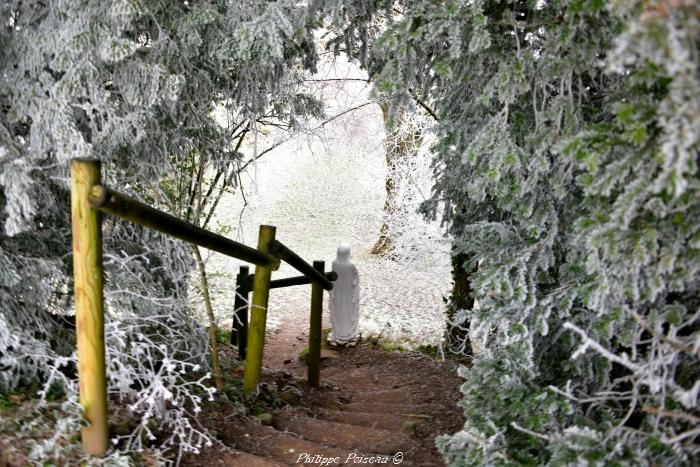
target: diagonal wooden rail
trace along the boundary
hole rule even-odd
[[[132,222],[142,225],[204,248],[211,250],[258,265],[263,265],[273,270],[279,269],[280,260],[268,254],[221,236],[151,207],[128,196],[101,185],[97,184],[92,186],[89,195],[89,203],[94,208]]]
[[[236,337],[240,355],[245,355],[244,391],[247,395],[256,390],[261,376],[267,309],[270,289],[305,284],[312,284],[310,320],[309,363],[308,385],[317,388],[319,381],[320,342],[323,289],[331,290],[337,277],[335,273],[324,273],[324,263],[316,260],[312,266],[275,238],[276,230],[274,226],[261,225],[257,248],[252,248],[206,230],[141,202],[101,184],[101,166],[99,161],[90,159],[73,159],[71,163],[71,207],[77,344],[80,400],[88,426],[81,431],[83,449],[87,454],[104,455],[108,447],[108,422],[105,360],[101,213],[107,213],[191,243],[256,265],[255,274],[249,276],[247,267],[237,276],[235,310],[238,323]],[[301,272],[303,276],[271,281],[271,273],[279,268],[282,259]],[[247,295],[252,291],[250,322],[248,326]]]
[[[272,240],[268,245],[268,251],[286,262],[303,274],[322,285],[324,289],[329,290],[333,289],[333,284],[326,278],[324,274],[316,269],[305,261],[290,249],[278,240]]]

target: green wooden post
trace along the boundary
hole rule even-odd
[[[90,425],[81,430],[82,448],[87,454],[100,456],[105,454],[108,448],[108,433],[103,304],[103,277],[101,216],[99,212],[91,208],[88,198],[91,187],[100,183],[100,162],[96,160],[86,160],[76,159],[71,161],[71,210],[74,281],[76,312],[76,332],[79,382],[79,398],[84,417]]]
[[[310,319],[309,342],[309,349],[307,361],[308,375],[307,380],[310,387],[318,388],[320,381],[320,362],[321,342],[323,295],[323,287],[320,283],[313,281],[311,288],[311,302]],[[313,261],[313,267],[323,275],[326,264],[322,261]]]
[[[260,380],[261,374],[268,303],[272,268],[265,265],[257,265],[254,274],[250,315],[250,322],[248,328],[248,337],[243,387],[245,394],[250,394],[255,390]],[[268,245],[275,237],[276,228],[273,226],[261,225],[259,230],[258,249],[261,253],[268,254]]]

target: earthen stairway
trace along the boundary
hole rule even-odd
[[[442,462],[434,443],[435,436],[456,431],[464,424],[458,406],[460,380],[456,375],[455,364],[439,362],[422,354],[387,352],[368,344],[331,353],[323,360],[321,389],[315,390],[304,389],[300,394],[298,380],[303,377],[305,367],[296,359],[290,361],[289,355],[267,358],[268,353],[275,355],[275,343],[265,352],[268,364],[281,363],[281,369],[267,369],[264,380],[274,385],[286,403],[284,407],[275,411],[262,423],[258,418],[229,415],[215,412],[205,414],[209,419],[207,425],[215,426],[219,443],[195,457],[187,458],[183,465],[213,465],[251,467],[291,465],[379,465],[440,466]]]

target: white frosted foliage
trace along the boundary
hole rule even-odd
[[[7,215],[4,224],[5,233],[9,236],[13,236],[22,232],[28,228],[36,212],[35,200],[32,199],[31,193],[34,184],[22,160],[15,163],[5,164],[4,170],[0,174],[0,183],[7,198],[5,209]]]

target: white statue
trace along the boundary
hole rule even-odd
[[[332,271],[336,272],[338,276],[330,293],[329,307],[332,330],[328,337],[329,344],[333,346],[341,345],[354,346],[357,341],[357,330],[359,318],[359,276],[357,268],[350,260],[350,246],[346,243],[341,243],[337,251],[337,257],[332,264]]]

